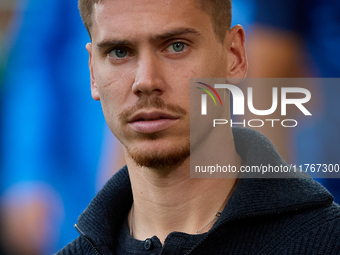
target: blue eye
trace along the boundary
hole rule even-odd
[[[116,48],[118,49],[114,49],[109,52],[109,53],[107,54],[112,56],[113,54],[113,57],[123,58],[127,56],[128,55],[128,51],[126,49],[120,48]]]
[[[183,51],[186,46],[186,44],[182,42],[178,42],[174,43],[170,45],[172,48],[174,52],[179,52]]]

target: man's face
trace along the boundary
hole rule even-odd
[[[226,77],[227,63],[227,51],[223,43],[219,41],[214,33],[212,22],[210,16],[198,8],[194,0],[117,0],[113,1],[105,0],[100,4],[95,5],[93,16],[93,25],[91,29],[92,45],[88,44],[87,48],[90,54],[91,84],[93,99],[100,100],[106,120],[112,132],[122,143],[131,157],[139,164],[151,167],[161,167],[165,165],[178,164],[188,157],[190,152],[190,101],[190,78],[207,77]]]

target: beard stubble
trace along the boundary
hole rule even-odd
[[[182,164],[190,155],[190,139],[188,138],[183,141],[178,141],[177,145],[171,145],[171,148],[168,148],[160,150],[150,150],[148,151],[137,148],[130,148],[129,146],[125,146],[127,152],[139,167],[140,166],[152,168],[169,168],[177,166]],[[188,113],[185,109],[180,106],[170,103],[166,104],[161,98],[156,96],[145,98],[141,98],[135,105],[124,110],[119,114],[118,118],[121,123],[123,123],[133,114],[137,111],[141,109],[151,109],[166,110],[175,113],[183,115],[187,115]],[[156,140],[161,139],[164,135],[161,131],[160,133],[144,134],[140,134],[140,140]]]

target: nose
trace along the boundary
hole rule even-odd
[[[155,94],[156,95],[162,95],[164,92],[164,82],[162,72],[162,66],[161,61],[156,54],[148,52],[142,55],[140,55],[137,66],[134,83],[132,89],[134,94],[138,96]]]

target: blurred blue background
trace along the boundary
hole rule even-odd
[[[104,150],[108,148],[107,142],[112,141],[102,113],[100,103],[93,100],[90,91],[90,78],[88,68],[88,55],[84,46],[90,40],[78,13],[77,1],[61,0],[32,0],[22,1],[13,1],[1,2],[2,12],[8,14],[6,20],[2,21],[1,68],[1,187],[2,226],[4,243],[8,254],[52,254],[79,235],[73,227],[79,215],[86,207],[100,187],[101,176],[99,172],[105,156]]]

